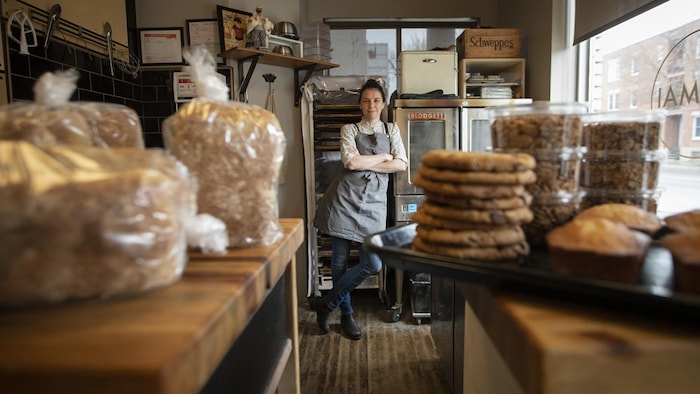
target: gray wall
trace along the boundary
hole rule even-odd
[[[553,25],[552,21],[553,15],[552,6],[554,2],[563,3],[567,0],[528,0],[524,1],[514,0],[498,0],[498,25],[504,27],[517,27],[521,29],[522,39],[522,52],[526,60],[526,95],[536,100],[550,100],[552,87],[550,81],[550,77],[552,69],[552,49]]]

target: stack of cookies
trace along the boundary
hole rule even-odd
[[[512,261],[528,254],[530,249],[521,226],[534,218],[530,208],[532,197],[525,189],[525,185],[535,183],[535,159],[526,153],[485,153],[448,150],[432,150],[422,157],[418,173],[413,180],[413,184],[423,189],[426,198],[411,219],[417,226],[417,233],[412,245],[416,250],[455,257],[489,261]]]

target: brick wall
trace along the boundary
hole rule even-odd
[[[76,90],[70,101],[85,101],[115,103],[125,105],[135,110],[141,119],[144,139],[146,147],[163,147],[161,129],[162,122],[177,110],[173,97],[172,72],[181,70],[181,66],[151,68],[143,67],[136,76],[122,70],[115,64],[114,68],[115,76],[111,75],[109,61],[105,56],[55,40],[52,41],[47,51],[40,45],[29,49],[30,55],[20,55],[18,44],[5,40],[5,45],[9,48],[8,71],[10,86],[10,101],[34,101],[33,85],[43,73],[76,68],[80,74]],[[226,81],[230,84],[230,73],[222,72],[228,76]],[[37,34],[39,43],[43,43],[43,37]]]

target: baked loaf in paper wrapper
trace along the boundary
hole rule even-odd
[[[130,148],[104,148],[60,145],[44,148],[23,141],[0,141],[0,305],[28,305],[136,293],[173,283],[180,278],[187,260],[186,225],[196,212],[195,187],[184,166],[161,150],[146,150]]]
[[[215,61],[205,47],[190,47],[182,53],[191,65],[190,71],[195,82],[198,96],[183,106],[162,124],[165,148],[186,165],[198,182],[197,204],[200,213],[212,215],[226,223],[230,247],[243,247],[272,244],[284,235],[278,219],[277,184],[286,144],[284,134],[277,118],[273,113],[258,106],[239,102],[228,101],[227,87],[215,76]]]
[[[45,147],[57,144],[63,144],[104,147],[123,147],[144,148],[141,124],[137,114],[133,109],[119,104],[95,102],[68,102],[75,89],[79,73],[70,71],[43,74],[34,86],[35,102],[27,103],[16,103],[0,108],[0,140],[19,140],[31,142],[36,145]]]

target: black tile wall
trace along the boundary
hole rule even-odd
[[[143,69],[141,72],[141,100],[143,104],[142,116],[144,127],[144,141],[151,146],[163,146],[162,135],[162,125],[163,121],[177,110],[172,89],[172,75],[173,71],[179,71],[178,67],[171,69]]]
[[[163,147],[161,131],[163,121],[177,110],[173,97],[172,72],[181,70],[179,66],[168,68],[142,68],[136,76],[122,70],[115,64],[113,77],[108,60],[105,56],[55,40],[50,43],[49,48],[45,50],[42,45],[29,48],[29,55],[19,55],[19,45],[6,39],[5,44],[9,49],[9,72],[11,83],[10,95],[12,101],[34,101],[33,87],[37,79],[46,72],[51,72],[73,68],[77,69],[80,74],[76,91],[70,101],[88,101],[114,103],[128,106],[136,111],[141,120],[145,144],[149,147]],[[39,44],[43,43],[43,37],[37,34]]]

